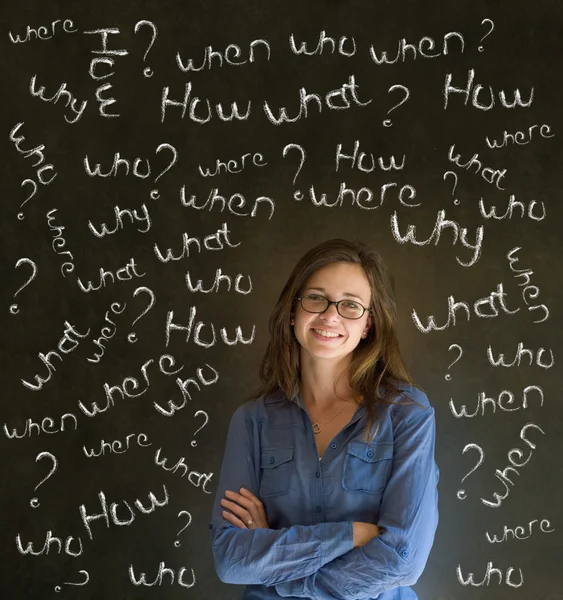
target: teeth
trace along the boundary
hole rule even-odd
[[[331,332],[327,332],[323,330],[317,329],[313,329],[316,333],[325,337],[339,337],[339,334]]]

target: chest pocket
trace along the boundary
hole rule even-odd
[[[362,492],[370,494],[381,494],[385,488],[391,472],[393,453],[393,443],[370,444],[359,442],[352,442],[348,445],[342,473],[342,485],[344,489],[354,492]]]
[[[294,455],[294,447],[271,447],[269,448],[263,448],[261,452],[261,472],[260,493],[263,498],[271,497],[288,493],[293,473],[294,465],[293,457]]]

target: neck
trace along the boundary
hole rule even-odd
[[[342,362],[336,363],[332,361],[310,361],[302,356],[301,371],[301,395],[306,406],[316,409],[320,412],[329,411],[337,408],[347,401],[354,401],[354,390],[349,386],[348,366]],[[339,375],[344,372],[335,385],[335,382]]]

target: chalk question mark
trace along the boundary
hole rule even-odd
[[[182,515],[187,515],[189,518],[187,524],[176,534],[177,536],[191,524],[192,518],[191,514],[187,511],[180,511],[177,516],[179,517]],[[181,545],[179,540],[174,541],[174,546],[178,548]]]
[[[15,268],[18,268],[21,264],[26,263],[30,264],[32,268],[32,272],[31,276],[24,284],[24,285],[19,288],[14,295],[14,299],[17,294],[29,284],[36,277],[37,273],[37,267],[32,259],[26,258],[21,258],[15,263]],[[17,304],[12,304],[9,309],[11,314],[16,314],[19,312],[19,308]]]
[[[37,186],[36,182],[31,179],[24,179],[26,180],[22,181],[21,186],[22,187],[26,184],[32,184],[33,189],[32,193],[28,196],[20,206],[21,209],[24,205],[26,203],[36,194],[37,190]],[[19,212],[17,216],[18,220],[22,220],[26,217],[25,216],[23,212]]]
[[[458,361],[461,359],[463,352],[461,347],[457,344],[452,344],[448,349],[449,352],[452,348],[457,348],[459,351],[459,356],[449,365],[448,370]],[[448,374],[444,376],[446,380],[449,381],[451,380],[451,376],[452,375]]]
[[[480,455],[480,458],[477,464],[462,478],[461,483],[483,463],[484,459],[484,453],[480,446],[476,444],[467,444],[464,448],[462,452],[463,454],[470,449],[474,449],[478,451]],[[462,500],[466,499],[466,493],[464,489],[460,489],[457,493],[457,498]]]
[[[155,302],[155,296],[151,289],[144,286],[140,286],[133,293],[133,297],[137,296],[139,293],[144,292],[148,293],[150,298],[150,303],[138,317],[133,321],[132,326],[140,319],[154,306]],[[137,335],[133,332],[128,335],[128,341],[131,343],[135,343],[137,340]]]
[[[294,176],[293,180],[293,184],[295,185],[296,179],[302,168],[305,162],[306,158],[306,154],[304,149],[301,145],[294,143],[290,143],[285,146],[282,151],[282,155],[285,159],[290,150],[294,149],[299,151],[300,155],[300,159],[299,166]],[[303,196],[300,190],[296,190],[293,196],[296,201],[302,200]]]
[[[152,35],[150,43],[147,49],[144,54],[143,58],[143,62],[145,61],[149,51],[154,43],[157,36],[157,29],[155,25],[150,21],[146,20],[142,20],[135,23],[134,31],[136,34],[143,25],[147,25],[151,29]],[[147,78],[152,77],[153,73],[152,69],[147,66],[143,71],[143,75]]]
[[[490,19],[487,18],[482,20],[481,25],[482,25],[486,22],[490,24],[491,28],[480,40],[482,42],[487,36],[491,34],[494,29],[494,22]],[[484,51],[484,47],[482,45],[478,47],[478,51],[483,52]]]
[[[195,437],[196,434],[202,429],[206,426],[209,420],[208,416],[206,412],[202,410],[198,410],[194,415],[195,418],[198,414],[203,414],[205,417],[205,421],[201,427],[199,427],[193,435]],[[193,447],[197,447],[197,443],[196,439],[191,441],[191,446]]]
[[[408,100],[410,96],[410,93],[408,88],[400,84],[395,84],[389,88],[388,93],[390,93],[396,89],[401,89],[405,93],[405,97],[397,104],[387,111],[387,116],[394,110],[400,106]],[[390,118],[383,121],[383,125],[386,127],[392,126],[392,122]]]
[[[67,585],[82,586],[86,585],[89,581],[89,575],[87,571],[85,570],[80,570],[79,573],[85,575],[85,581],[81,583],[68,582],[64,582],[63,585]],[[60,592],[62,590],[61,586],[55,586],[55,588],[54,588],[56,592]]]
[[[43,484],[56,470],[58,466],[57,460],[55,456],[49,452],[40,452],[36,458],[36,463],[43,458],[46,457],[50,458],[53,462],[53,467],[46,477],[38,483],[34,490],[37,490],[39,486]],[[37,508],[40,504],[37,496],[30,501],[30,507]]]
[[[160,174],[155,178],[155,182],[167,172],[171,168],[175,165],[178,159],[178,154],[174,146],[167,143],[163,143],[158,146],[156,150],[156,155],[163,149],[169,149],[172,153],[172,160]],[[150,198],[154,200],[159,199],[160,195],[157,189],[153,189],[150,193]]]
[[[446,171],[443,176],[443,180],[446,181],[446,177],[449,175],[452,175],[454,179],[454,185],[452,191],[452,196],[454,195],[455,191],[458,181],[457,175],[455,172],[451,171]],[[454,199],[454,203],[455,205],[459,205],[460,203],[459,199]]]

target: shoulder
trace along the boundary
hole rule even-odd
[[[394,418],[393,421],[403,421],[408,422],[419,419],[434,419],[434,407],[424,391],[406,382],[395,380],[389,381],[397,391],[395,396],[389,409]]]
[[[274,414],[281,412],[286,412],[291,402],[280,394],[273,394],[268,396],[262,396],[244,403],[237,407],[232,417],[231,423],[236,424],[257,422],[264,420],[271,419]]]

